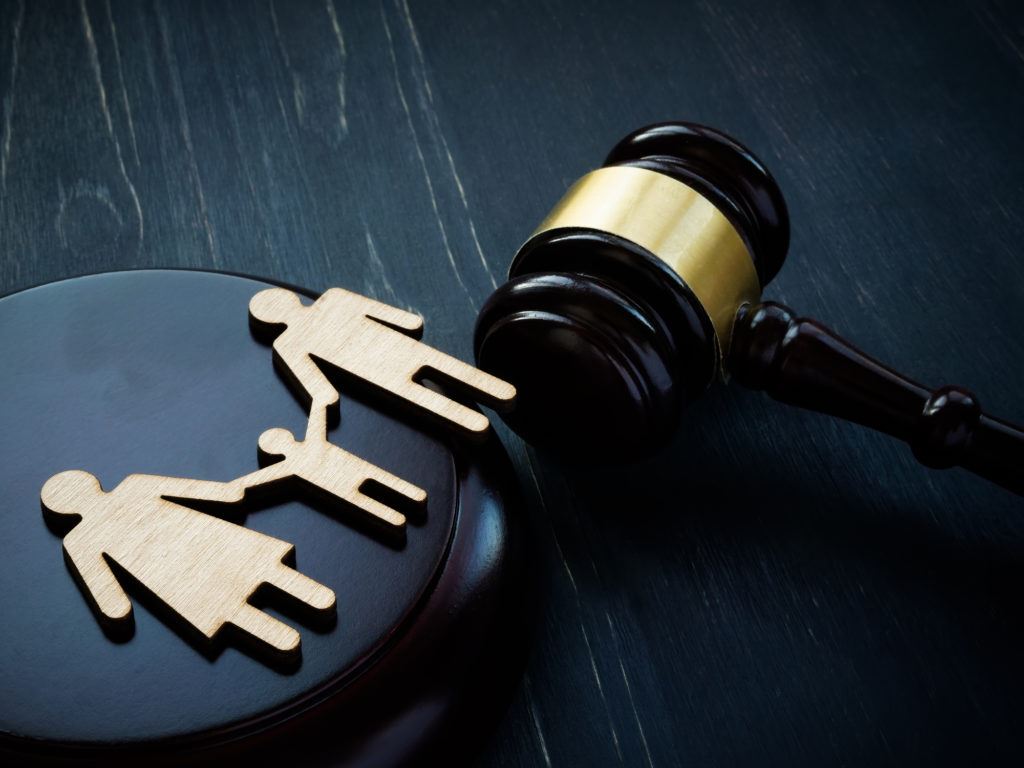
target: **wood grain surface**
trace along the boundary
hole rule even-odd
[[[1009,0],[966,2],[573,2],[171,2],[2,0],[0,9],[0,291],[81,273],[136,266],[206,267],[254,273],[320,290],[336,284],[425,316],[429,344],[468,361],[475,314],[519,245],[574,179],[596,166],[620,135],[649,121],[684,118],[715,125],[750,145],[775,172],[790,204],[794,235],[788,264],[766,294],[816,318],[923,383],[960,383],[977,392],[985,409],[1019,422],[1024,361],[1024,152],[1024,14]],[[480,763],[487,766],[1020,764],[1022,757],[1024,513],[1019,499],[955,470],[929,473],[894,441],[734,389],[713,392],[687,414],[677,440],[657,459],[618,472],[559,464],[502,432],[529,498],[534,560],[544,599],[532,657],[521,691]]]
[[[465,437],[482,440],[491,434],[488,417],[424,385],[424,379],[439,378],[473,399],[498,407],[508,407],[515,399],[515,387],[471,365],[420,342],[424,324],[423,317],[335,286],[327,289],[309,306],[303,306],[297,293],[281,288],[268,289],[255,295],[249,305],[250,323],[270,328],[275,365],[299,397],[311,403],[311,414],[317,409],[337,408],[340,396],[323,366],[340,372],[411,410],[417,410]]]
[[[130,475],[108,492],[102,489],[96,476],[80,470],[68,470],[49,478],[40,493],[46,513],[81,518],[64,537],[63,551],[87,598],[94,604],[102,622],[122,624],[132,620],[132,603],[111,566],[111,561],[126,571],[207,641],[212,640],[229,624],[254,637],[270,651],[294,658],[299,654],[301,637],[295,629],[253,606],[249,601],[265,583],[320,611],[336,612],[334,591],[287,566],[282,560],[294,556],[295,545],[189,508],[167,498],[239,503],[244,497],[245,485],[140,474]]]

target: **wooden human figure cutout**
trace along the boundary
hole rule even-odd
[[[421,376],[432,374],[468,393],[479,402],[500,409],[511,405],[515,395],[514,386],[416,340],[422,335],[423,321],[419,316],[339,288],[328,289],[309,307],[302,305],[297,294],[284,288],[271,288],[259,292],[250,300],[249,311],[252,323],[273,330],[285,326],[273,343],[275,363],[307,401],[336,405],[339,394],[318,364],[322,361],[370,384],[385,390],[471,436],[484,436],[490,424],[484,415],[422,385],[418,380]]]
[[[314,401],[312,407],[304,440],[298,442],[289,430],[278,428],[270,429],[261,434],[259,441],[261,457],[268,458],[279,457],[283,459],[247,476],[245,480],[247,489],[297,479],[324,493],[348,503],[371,515],[373,519],[398,532],[405,532],[406,515],[363,493],[367,483],[374,483],[400,498],[410,507],[421,508],[426,504],[427,495],[424,490],[329,442],[327,438],[327,403]]]
[[[52,476],[41,489],[43,507],[53,514],[78,516],[82,519],[64,536],[63,547],[67,558],[102,617],[113,624],[131,621],[132,604],[106,559],[115,562],[210,641],[227,623],[260,641],[283,658],[298,658],[301,636],[293,628],[250,605],[248,601],[263,584],[285,592],[323,615],[335,611],[335,592],[281,562],[295,552],[292,544],[174,503],[171,498],[230,503],[242,501],[246,478],[224,483],[147,475],[130,475],[109,492],[102,489],[95,475],[74,469]]]

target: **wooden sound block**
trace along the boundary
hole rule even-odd
[[[316,499],[270,499],[238,511],[204,507],[202,511],[294,546],[292,568],[335,593],[337,614],[325,623],[274,599],[253,598],[257,607],[301,633],[301,655],[279,664],[245,642],[240,633],[218,632],[211,643],[194,636],[146,589],[114,564],[113,571],[134,607],[131,625],[113,632],[100,621],[62,556],[61,531],[41,514],[40,492],[49,477],[68,469],[89,470],[108,492],[130,474],[227,481],[257,469],[257,439],[271,427],[302,435],[308,415],[273,368],[271,349],[252,335],[247,312],[250,299],[269,284],[245,277],[205,272],[151,270],[91,275],[32,288],[0,299],[0,457],[0,537],[4,619],[0,624],[0,750],[20,761],[166,760],[173,763],[248,758],[302,759],[303,763],[402,765],[464,759],[474,752],[502,712],[521,670],[527,598],[523,585],[514,478],[507,458],[495,437],[471,446],[395,404],[340,380],[341,423],[329,433],[331,443],[426,492],[426,507],[410,514],[399,538]]]

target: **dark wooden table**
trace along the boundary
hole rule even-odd
[[[0,293],[90,271],[147,266],[203,267],[252,273],[318,289],[339,284],[426,315],[428,341],[468,359],[475,312],[503,274],[514,250],[571,181],[599,162],[618,136],[646,122],[680,117],[719,126],[752,146],[773,169],[790,202],[795,231],[789,263],[768,294],[827,322],[857,343],[928,384],[959,383],[974,389],[991,412],[1021,421],[1024,362],[1024,13],[1010,0],[967,2],[577,2],[176,2],[0,1]],[[616,473],[563,465],[502,432],[526,492],[543,604],[528,674],[481,763],[489,766],[1021,764],[1024,721],[1024,510],[1019,499],[957,471],[928,473],[892,441],[734,389],[712,393],[689,413],[674,445],[652,461]]]

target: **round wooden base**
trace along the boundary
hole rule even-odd
[[[298,570],[336,591],[338,619],[329,626],[316,625],[268,599],[266,610],[302,632],[302,659],[286,668],[276,665],[230,637],[202,648],[139,587],[122,578],[134,605],[134,628],[127,636],[107,636],[62,558],[61,533],[46,526],[38,494],[47,477],[66,469],[87,469],[109,490],[130,473],[144,473],[227,481],[257,468],[257,436],[272,426],[303,434],[306,414],[273,369],[271,350],[251,336],[247,316],[248,299],[267,283],[219,273],[157,270],[100,274],[45,285],[0,298],[0,457],[0,534],[4,621],[0,623],[0,748],[21,760],[220,760],[249,757],[317,763],[395,765],[459,759],[472,753],[502,711],[522,665],[524,616],[512,469],[496,438],[470,449],[366,396],[342,389],[341,420],[330,440],[428,491],[427,514],[411,519],[404,541],[390,540],[321,505],[286,498],[231,520],[295,545]]]

